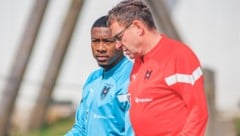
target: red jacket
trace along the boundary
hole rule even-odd
[[[162,38],[156,46],[142,58],[136,58],[131,76],[131,82],[129,86],[129,91],[131,99],[130,117],[136,136],[204,136],[208,117],[206,101],[203,82],[203,75],[200,64],[195,54],[186,45],[171,39],[161,34]]]

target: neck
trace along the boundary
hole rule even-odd
[[[107,72],[108,71],[118,64],[124,57],[124,55],[119,56],[112,64],[111,64],[105,67],[104,68],[104,72]]]

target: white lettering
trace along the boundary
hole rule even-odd
[[[138,103],[143,103],[152,101],[152,98],[135,98],[135,102]]]

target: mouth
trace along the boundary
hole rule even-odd
[[[96,59],[101,62],[105,61],[109,58],[106,56],[96,56]]]

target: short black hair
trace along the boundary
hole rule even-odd
[[[107,23],[108,19],[108,18],[107,14],[106,16],[103,16],[97,19],[93,24],[91,30],[95,27],[108,27]]]

